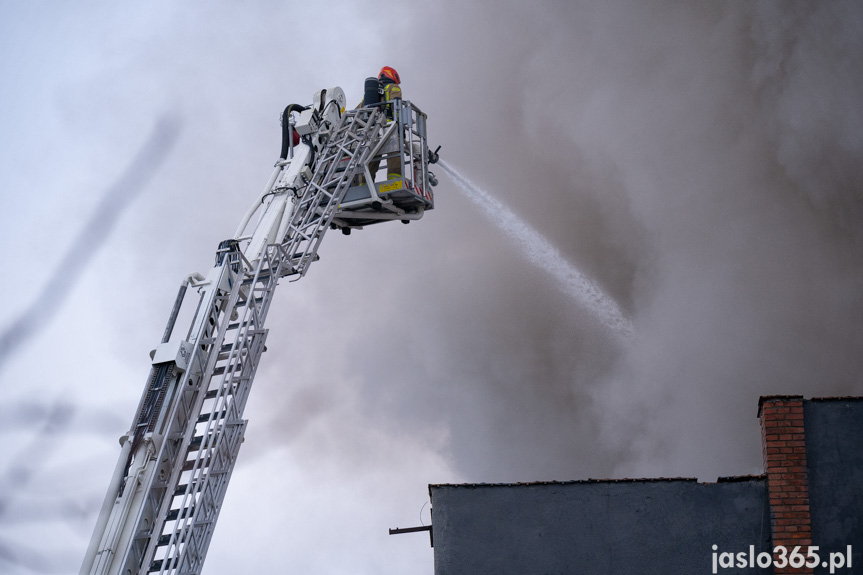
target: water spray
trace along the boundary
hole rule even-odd
[[[549,241],[504,205],[456,171],[452,166],[441,160],[437,163],[453,180],[470,201],[476,204],[491,221],[504,232],[513,243],[524,251],[529,261],[551,275],[562,291],[590,310],[599,320],[605,326],[618,336],[629,339],[633,333],[633,327],[629,319],[625,317],[616,302],[579,270],[569,263]]]

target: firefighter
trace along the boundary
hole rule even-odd
[[[381,102],[381,92],[383,95],[383,101],[388,101],[402,98],[399,75],[395,69],[385,65],[380,71],[376,82],[374,77],[367,78],[364,88],[364,97],[356,108],[362,107],[367,104],[372,105]],[[392,111],[390,107],[387,114],[389,118],[392,118]]]
[[[378,83],[374,84],[374,78],[370,78],[366,81],[364,98],[357,107],[363,107],[368,99],[369,105],[381,102],[379,92],[383,93],[382,101],[389,101],[402,98],[402,92],[400,86],[400,78],[397,71],[393,67],[383,66],[380,71],[377,79]],[[401,159],[399,154],[393,154],[387,160],[387,179],[401,178]],[[381,160],[375,160],[369,163],[369,169],[373,179],[379,167]],[[387,106],[386,112],[388,118],[393,119],[392,106]]]
[[[400,79],[397,71],[393,68],[388,66],[383,66],[379,73],[378,78],[383,88],[383,101],[391,101],[397,99],[402,99],[402,91],[400,85]],[[401,160],[400,155],[395,155],[387,159],[387,175],[388,179],[398,178],[401,177]],[[392,106],[387,106],[387,117],[393,119],[393,113]]]
[[[385,66],[380,70],[378,78],[383,88],[383,101],[389,101],[402,98],[402,92],[400,86],[400,79],[397,72],[393,67]],[[392,110],[390,106],[387,113],[388,117],[392,118]]]

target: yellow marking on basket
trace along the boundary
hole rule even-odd
[[[385,193],[404,188],[403,187],[403,180],[398,180],[391,183],[386,184],[382,184],[379,189],[379,193]]]

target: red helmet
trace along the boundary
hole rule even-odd
[[[398,72],[393,68],[388,66],[384,66],[379,73],[378,79],[381,80],[387,78],[391,80],[397,84],[400,84],[400,78]]]

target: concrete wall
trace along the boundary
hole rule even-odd
[[[844,575],[863,574],[863,399],[846,399],[811,400],[804,403],[804,416],[807,452],[807,464],[813,545],[819,546],[819,554],[823,559],[831,552],[845,552],[847,545],[853,545],[852,568],[835,571]],[[829,573],[828,569],[816,569],[815,573]]]
[[[745,480],[703,485],[691,480],[590,481],[569,483],[485,486],[431,486],[436,575],[548,575],[557,574],[600,575],[678,575],[709,574],[712,570],[712,545],[718,545],[718,553],[747,551],[755,544],[755,554],[769,549],[770,526],[765,479],[755,478]],[[720,574],[772,574],[772,569],[719,569]]]

